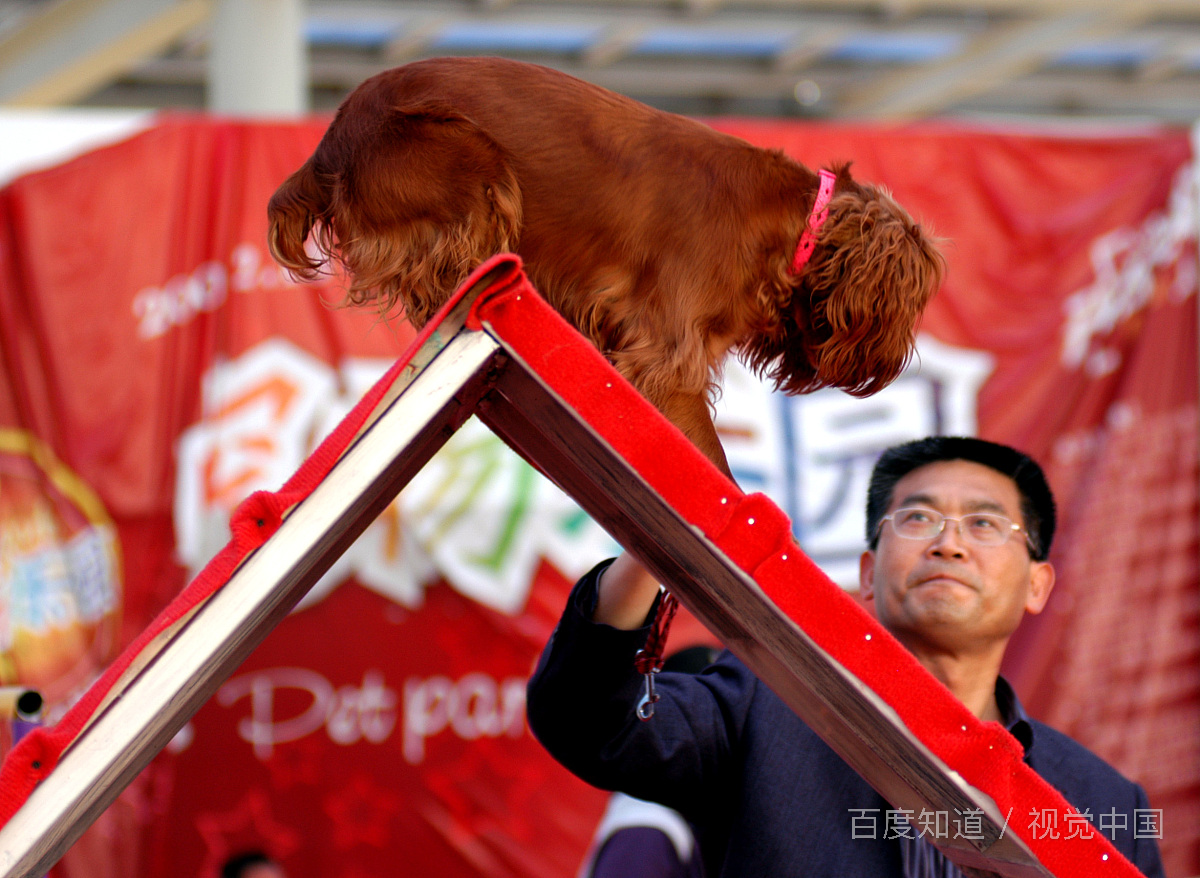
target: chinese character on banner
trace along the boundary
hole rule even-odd
[[[975,435],[978,392],[995,367],[991,353],[952,347],[921,334],[912,363],[893,384],[867,399],[857,399],[839,390],[825,389],[809,395],[790,397],[775,393],[734,362],[725,373],[724,391],[717,405],[716,425],[735,477],[746,491],[760,491],[771,497],[791,518],[796,535],[806,552],[828,575],[845,588],[857,588],[858,558],[864,547],[864,501],[871,468],[884,447],[932,434]]]
[[[472,417],[411,480],[404,491],[336,561],[298,606],[306,609],[349,578],[405,607],[421,606],[425,588],[442,577],[461,594],[503,613],[516,614],[523,608],[537,567],[544,557],[573,579],[616,550],[615,542],[568,497],[543,478]],[[390,365],[382,360],[351,359],[333,368],[283,338],[264,341],[238,358],[222,362],[204,377],[204,417],[181,435],[174,511],[180,558],[196,572],[229,540],[229,517],[240,501],[254,490],[276,490]]]

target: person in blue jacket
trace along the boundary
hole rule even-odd
[[[577,878],[705,878],[702,858],[698,850],[692,829],[678,812],[661,805],[616,792],[611,796]],[[663,672],[693,674],[702,672],[718,657],[720,650],[713,646],[697,644],[676,651],[666,657],[662,667]]]
[[[627,553],[592,570],[577,583],[528,687],[528,716],[532,730],[555,758],[588,783],[673,807],[695,830],[707,875],[719,878],[858,878],[950,878],[961,874],[918,825],[887,820],[892,807],[734,656],[727,652],[702,675],[657,674],[655,716],[644,723],[634,714],[644,686],[633,660],[646,638],[660,592],[657,582]],[[1157,843],[1163,824],[1143,790],[1071,738],[1027,716],[999,668],[1008,642],[1024,615],[1043,611],[1054,584],[1054,569],[1047,559],[1055,527],[1054,500],[1041,468],[1028,456],[1007,446],[965,437],[930,437],[886,450],[873,470],[867,497],[867,548],[860,561],[860,593],[874,604],[879,621],[981,720],[1002,722],[1025,748],[1025,761],[1077,808],[1078,814],[1055,815],[1057,832],[1066,837],[1072,818],[1089,819],[1149,878],[1163,875]]]

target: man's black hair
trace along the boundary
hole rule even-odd
[[[896,483],[911,471],[926,465],[943,461],[962,460],[986,466],[1012,479],[1020,495],[1022,522],[1031,540],[1030,554],[1035,560],[1044,561],[1048,556],[1056,525],[1056,511],[1053,496],[1042,469],[1031,457],[1011,447],[972,437],[933,436],[895,446],[885,451],[875,464],[868,488],[866,516],[866,537],[871,550],[877,547],[880,524],[891,503]]]

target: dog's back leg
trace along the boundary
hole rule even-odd
[[[476,265],[494,253],[515,248],[521,224],[521,197],[518,182],[502,150],[483,130],[451,110],[429,106],[405,110],[393,109],[380,116],[356,112],[340,112],[306,166],[328,193],[328,204],[315,222],[318,248],[344,265],[350,278],[347,300],[356,305],[374,304],[385,314],[400,302],[413,325],[422,326]]]
[[[609,351],[608,355],[615,368],[634,385],[663,415],[680,429],[721,471],[732,479],[732,475],[712,419],[712,410],[708,401],[708,384],[696,390],[694,376],[685,376],[662,360],[662,354],[655,349],[647,349],[645,345],[630,344],[625,347]]]
[[[729,465],[712,419],[711,411],[706,394],[696,394],[680,392],[661,400],[655,401],[656,405],[665,416],[683,431],[694,444],[728,477],[733,478]]]

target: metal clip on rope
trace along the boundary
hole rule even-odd
[[[659,700],[659,696],[654,689],[654,675],[659,671],[655,669],[644,674],[645,680],[645,691],[637,706],[636,711],[638,718],[642,721],[647,721],[653,716],[655,711],[654,704]]]
[[[651,718],[655,711],[654,705],[661,697],[655,692],[653,678],[662,668],[664,647],[671,622],[678,608],[678,600],[669,592],[664,591],[658,606],[652,626],[644,648],[638,651],[635,657],[635,669],[645,677],[646,682],[645,693],[637,705],[636,712],[640,720],[645,721]]]

